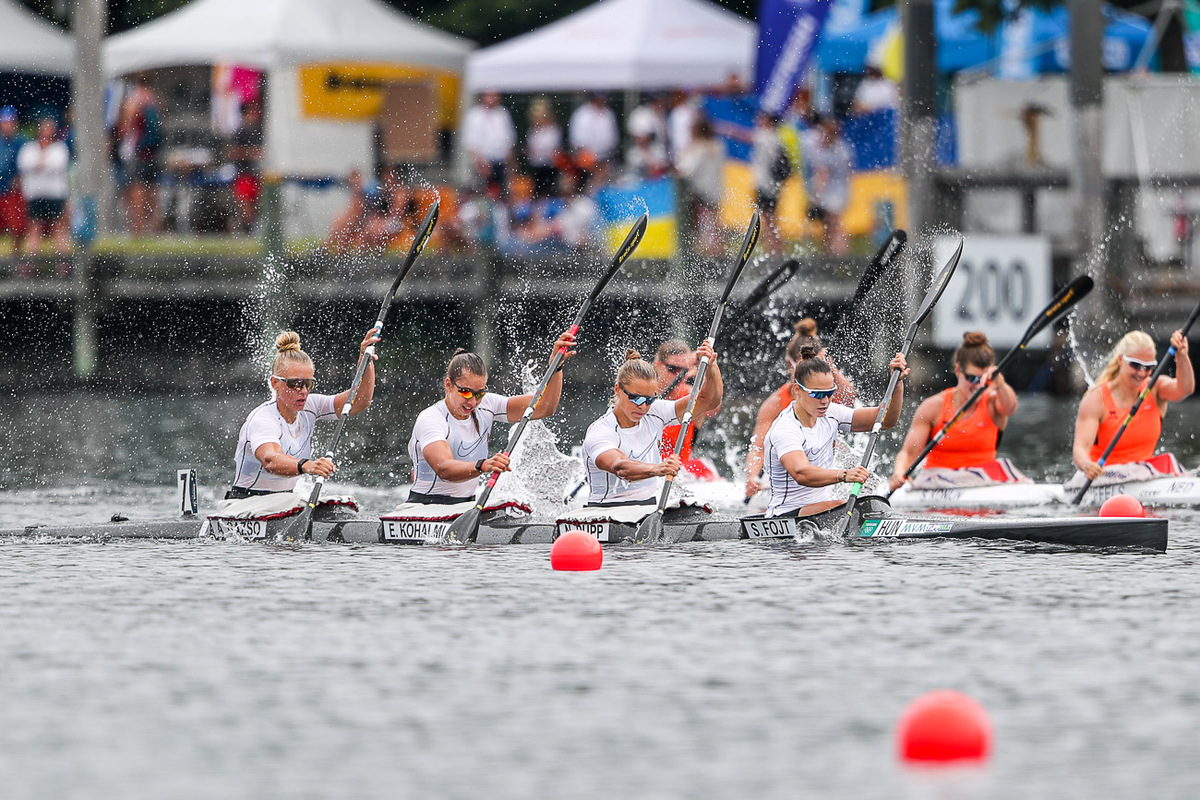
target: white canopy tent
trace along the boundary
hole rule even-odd
[[[636,89],[645,90],[714,86],[725,82],[733,73],[746,82],[752,74],[758,31],[753,23],[706,0],[601,0],[583,10],[534,31],[474,53],[468,58],[466,83],[469,89],[515,92]]]
[[[181,9],[105,41],[104,69],[111,77],[170,66],[232,63],[267,71],[268,83],[265,128],[266,169],[291,174],[344,174],[354,168],[365,168],[372,162],[372,125],[301,117],[301,92],[297,67],[318,62],[383,63],[432,67],[460,73],[474,43],[403,16],[376,0],[193,0]]]
[[[73,44],[69,35],[43,20],[11,0],[0,0],[0,70],[6,71],[68,76],[73,66]]]

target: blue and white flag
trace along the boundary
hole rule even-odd
[[[758,17],[760,35],[756,66],[756,86],[760,109],[769,113],[782,114],[790,102],[792,94],[807,66],[829,13],[833,0],[761,0]]]

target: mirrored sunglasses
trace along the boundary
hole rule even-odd
[[[456,384],[453,384],[459,396],[466,400],[475,399],[482,399],[489,391],[487,387],[477,390],[462,387]]]
[[[310,391],[314,388],[316,382],[314,378],[284,378],[273,374],[272,377],[284,383],[288,389],[297,391],[303,388]]]
[[[639,407],[647,405],[659,398],[658,395],[643,395],[631,393],[623,386],[619,386],[630,402]]]
[[[797,381],[794,381],[797,386],[804,392],[814,399],[825,399],[830,398],[837,392],[836,387],[831,389],[811,389],[802,384]]]
[[[963,375],[967,381],[970,385],[974,386],[978,385],[983,378],[983,374],[973,374],[967,373],[963,371]]]
[[[1158,364],[1157,360],[1148,362],[1122,355],[1121,358],[1135,370],[1148,371],[1154,370]]]

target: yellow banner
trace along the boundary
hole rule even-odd
[[[369,63],[317,63],[301,66],[298,71],[302,115],[306,117],[350,121],[364,121],[376,118],[382,110],[386,85],[393,82],[431,82],[434,87],[440,126],[444,128],[455,126],[459,86],[459,76],[450,72],[426,67],[395,64]]]

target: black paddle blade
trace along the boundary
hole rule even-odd
[[[928,292],[913,324],[919,325],[929,314],[945,290],[961,258],[964,242],[960,239],[959,245],[935,280]]]
[[[899,228],[891,233],[871,259],[862,277],[851,302],[851,308],[859,304],[872,289],[882,275],[886,273],[902,254],[907,244],[907,233]]]
[[[613,265],[618,267],[626,261],[638,247],[647,229],[649,217],[647,212],[641,216],[635,223],[616,252],[613,258]]]
[[[735,314],[739,315],[750,310],[781,288],[798,272],[800,264],[796,259],[788,259],[778,266],[765,278],[738,304]]]
[[[656,544],[661,541],[664,533],[663,520],[663,513],[661,509],[657,509],[642,521],[637,530],[635,537],[635,541],[649,544]]]
[[[392,286],[390,296],[394,296],[405,276],[425,247],[431,236],[437,221],[440,211],[440,201],[435,201],[426,214],[411,245],[403,265]]]
[[[749,259],[758,240],[761,227],[760,213],[756,210],[753,214],[745,234],[743,244],[739,252],[737,261],[731,273],[719,302],[723,304],[727,303],[730,295]]]
[[[1059,292],[1029,327],[1019,346],[1023,348],[1035,336],[1055,320],[1067,312],[1093,289],[1094,281],[1090,276],[1083,275],[1078,277]]]
[[[312,516],[313,506],[307,503],[301,511],[280,534],[280,539],[285,542],[304,541],[311,539]]]
[[[461,515],[448,526],[445,536],[448,541],[456,541],[464,544],[474,542],[477,536],[481,518],[481,510],[478,505]]]

